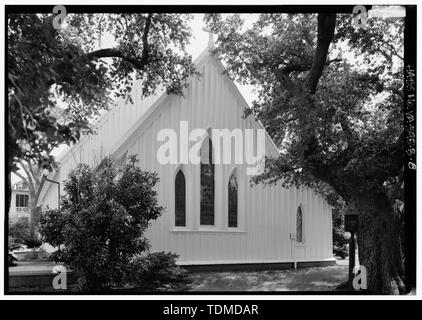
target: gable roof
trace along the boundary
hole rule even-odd
[[[126,148],[131,139],[135,137],[139,127],[147,125],[154,115],[162,109],[166,104],[165,102],[175,96],[171,94],[164,93],[156,96],[152,99],[152,103],[147,109],[133,124],[110,149],[112,155],[116,158],[120,157],[126,150]],[[198,70],[210,59],[215,63],[215,65],[224,76],[227,81],[228,86],[231,88],[236,97],[241,103],[242,110],[250,107],[236,85],[225,73],[226,69],[221,62],[212,52],[208,46],[195,60],[193,63]],[[79,142],[62,152],[57,158],[57,163],[66,160],[76,148],[80,147],[90,138],[84,135]],[[271,153],[275,155],[279,154],[279,150],[261,122],[252,115],[249,116],[257,123],[259,128],[264,130],[266,139],[272,147]],[[39,189],[37,207],[45,196],[48,190],[52,186],[49,184],[43,184],[43,188]],[[107,118],[111,116],[114,109],[104,114],[96,121],[96,125],[100,125],[105,122]],[[57,176],[60,170],[61,169],[53,172],[47,177],[53,180],[57,180]],[[193,77],[191,76],[188,81]]]
[[[61,163],[65,161],[72,155],[76,152],[88,142],[92,135],[83,135],[76,143],[64,149],[56,158],[56,162]],[[99,130],[105,125],[109,119],[116,115],[118,115],[122,107],[124,108],[127,107],[127,103],[125,101],[123,106],[118,105],[102,114],[92,125],[95,128]],[[156,101],[162,96],[163,88],[158,88],[156,93],[145,98],[144,100],[147,104],[147,109]],[[134,82],[133,87],[138,86]],[[122,98],[119,102],[123,102]],[[139,80],[134,81],[139,83]],[[135,90],[132,91],[135,92]]]
[[[137,131],[140,126],[145,126],[153,116],[163,108],[167,100],[174,96],[163,93],[152,105],[133,125],[118,141],[113,147],[114,152],[112,152],[113,156],[117,158],[125,152],[126,148],[125,148],[131,139],[135,136]],[[226,69],[218,58],[217,59],[208,46],[193,63],[198,70],[210,59],[215,63],[221,74],[225,73]],[[241,103],[243,108],[250,108],[250,107],[234,82],[226,75],[224,75],[227,80],[227,84],[230,86],[234,93]],[[279,153],[279,149],[269,135],[262,123],[258,119],[251,115],[252,118],[265,133],[266,137],[273,149],[273,153]],[[191,79],[191,76],[188,81]]]

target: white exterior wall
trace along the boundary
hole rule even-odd
[[[11,199],[9,211],[9,222],[13,223],[16,222],[22,218],[26,218],[29,222],[31,217],[29,205],[31,200],[31,195],[29,191],[27,190],[18,190],[12,189]],[[27,195],[29,198],[27,207],[16,207],[16,195],[19,195]]]
[[[286,189],[278,185],[259,185],[251,187],[245,165],[215,165],[215,226],[199,226],[200,200],[200,165],[182,165],[186,180],[186,227],[174,227],[174,181],[179,165],[160,165],[156,158],[157,150],[163,143],[157,141],[157,133],[164,128],[172,128],[179,134],[180,120],[188,121],[189,131],[196,128],[233,129],[262,128],[253,118],[243,119],[242,116],[246,103],[232,82],[222,75],[223,67],[218,61],[206,55],[197,65],[198,70],[204,75],[201,79],[193,78],[184,93],[184,97],[172,96],[163,97],[142,116],[129,131],[118,138],[112,137],[116,131],[130,128],[129,122],[136,118],[118,114],[120,121],[104,128],[104,137],[95,136],[77,150],[80,161],[91,163],[98,154],[98,149],[101,144],[108,154],[113,151],[116,160],[127,151],[127,155],[136,154],[143,169],[158,172],[160,181],[156,187],[159,195],[159,203],[167,209],[164,214],[151,224],[147,232],[153,251],[170,251],[180,254],[180,264],[246,263],[257,262],[315,261],[332,259],[332,232],[331,209],[327,203],[310,189],[299,190],[295,188]],[[238,219],[239,227],[234,229],[227,227],[228,195],[228,181],[235,167],[237,171],[238,187]],[[296,233],[296,212],[299,205],[303,207],[303,244],[297,244],[290,239],[290,233]],[[60,177],[66,177],[69,170],[77,161],[63,161]],[[277,151],[271,140],[267,136],[266,147],[267,155],[277,156]],[[132,108],[142,105],[139,98]],[[51,191],[51,187],[46,196],[46,201]]]
[[[114,150],[115,144],[142,115],[147,111],[154,101],[158,99],[160,93],[141,100],[141,91],[138,80],[133,88],[132,95],[134,104],[127,103],[124,99],[118,99],[113,107],[107,112],[100,117],[94,126],[95,133],[91,135],[83,136],[78,143],[67,148],[58,156],[56,160],[60,166],[60,170],[48,178],[61,182],[60,186],[62,196],[64,192],[62,183],[67,177],[70,171],[79,163],[86,163],[90,165],[97,165],[107,155],[111,154]],[[50,182],[46,182],[46,187],[41,194],[37,204],[42,203],[43,207],[49,206],[51,208],[57,208],[57,185]]]

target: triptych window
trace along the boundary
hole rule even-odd
[[[214,204],[215,196],[215,170],[213,158],[213,151],[212,142],[208,135],[203,143],[200,152],[201,159],[200,168],[200,225],[215,225],[215,208]],[[175,177],[175,226],[186,226],[186,180],[184,172],[180,168]],[[228,183],[228,227],[233,228],[238,228],[238,184],[236,176],[236,171],[230,177]]]

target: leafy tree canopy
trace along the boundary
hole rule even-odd
[[[164,86],[168,92],[180,94],[185,80],[194,70],[190,57],[185,50],[185,46],[191,34],[189,26],[190,16],[178,14],[69,14],[61,28],[56,30],[53,26],[53,16],[46,14],[11,14],[7,16],[8,26],[8,82],[8,110],[9,138],[8,142],[10,171],[17,170],[17,160],[34,160],[49,169],[54,160],[49,151],[63,143],[69,143],[77,141],[82,133],[91,133],[90,120],[104,109],[109,108],[112,97],[122,97],[130,100],[130,92],[135,79],[140,79],[144,97],[154,93],[158,86]],[[109,47],[99,48],[95,45],[107,35],[115,43]]]
[[[251,109],[245,110],[246,116],[251,113],[259,118],[282,151],[280,158],[267,160],[267,173],[257,179],[273,182],[283,179],[285,184],[302,183],[314,185],[323,181],[333,187],[339,195],[348,200],[356,188],[362,190],[397,181],[401,175],[403,147],[402,140],[402,67],[403,21],[399,19],[369,19],[367,29],[355,30],[351,24],[351,15],[338,15],[336,33],[333,32],[329,50],[318,82],[311,87],[306,87],[312,77],[312,64],[319,37],[324,37],[323,31],[318,37],[318,23],[316,14],[262,14],[252,26],[245,29],[240,15],[233,15],[225,19],[218,15],[206,15],[206,21],[218,35],[216,53],[225,61],[231,76],[242,83],[254,86],[258,96]]]
[[[221,15],[211,14],[206,16],[207,23],[218,35],[216,52],[226,63],[231,76],[243,83],[253,85],[256,89],[258,96],[251,109],[246,110],[246,116],[253,113],[260,119],[281,150],[280,157],[267,160],[265,172],[254,181],[276,182],[280,181],[285,185],[307,185],[326,195],[335,202],[345,204],[347,211],[359,214],[359,262],[366,268],[368,277],[368,288],[377,292],[398,294],[403,291],[403,263],[400,236],[400,218],[394,206],[397,199],[402,199],[403,181],[403,49],[403,19],[392,18],[386,19],[370,18],[366,28],[355,30],[351,24],[352,15],[338,15],[331,13],[313,14],[261,14],[253,25],[247,28],[239,15],[232,15],[223,19]]]

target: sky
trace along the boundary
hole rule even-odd
[[[187,51],[191,54],[193,59],[194,59],[200,55],[203,50],[207,47],[209,36],[208,32],[202,30],[205,26],[204,18],[204,14],[195,14],[191,25],[193,37],[189,46],[187,46]],[[251,105],[255,97],[252,91],[252,87],[243,85],[236,83],[237,86],[248,104]],[[243,14],[242,17],[245,22],[245,27],[250,25],[258,18],[258,14]],[[217,35],[214,35],[214,39],[217,40]]]
[[[209,40],[209,33],[204,31],[205,23],[203,19],[205,14],[194,14],[194,18],[191,25],[193,36],[191,43],[187,48],[188,52],[193,56],[193,60],[206,48]],[[256,97],[253,92],[253,87],[251,86],[243,85],[235,82],[240,91],[248,104],[251,106],[253,101]],[[258,18],[259,14],[243,14],[241,15],[244,20],[244,24],[245,28],[246,28],[253,24]],[[217,40],[217,35],[214,35],[214,39]],[[223,14],[222,17],[227,16]]]

